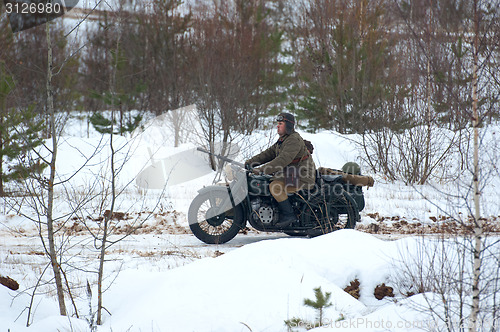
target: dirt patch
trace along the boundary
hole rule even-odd
[[[221,256],[225,254],[225,253],[218,250],[217,249],[214,253],[214,256],[215,258]]]
[[[114,211],[112,214],[110,210],[106,210],[104,213],[104,216],[107,217],[112,220],[127,220],[133,218],[127,213],[118,211]]]
[[[19,285],[18,282],[12,279],[8,276],[6,277],[0,276],[0,284],[12,290],[17,290],[19,289]]]
[[[375,297],[379,300],[381,300],[386,297],[395,297],[393,288],[385,285],[385,283],[376,286],[373,293]],[[352,281],[351,280],[350,285],[349,285],[344,288],[344,291],[355,298],[359,300],[360,296],[360,280],[356,279]]]
[[[173,211],[154,213],[146,211],[136,213],[112,212],[110,222],[108,228],[114,235],[141,234],[189,234],[190,232],[184,217],[184,214],[174,210]],[[77,217],[73,217],[68,225],[63,226],[67,235],[79,235],[91,230],[97,232],[105,216],[94,217],[89,215],[84,219]],[[109,210],[104,213],[109,215]]]
[[[382,300],[385,297],[394,297],[393,288],[385,285],[385,283],[380,284],[382,285],[377,285],[374,291],[374,295],[378,300]]]
[[[459,220],[447,216],[429,217],[428,221],[424,223],[417,220],[409,220],[399,216],[394,216],[390,217],[380,216],[378,213],[366,214],[377,221],[366,225],[360,224],[356,225],[356,230],[372,234],[438,234],[461,235],[473,235],[475,223],[471,215],[465,220]],[[500,234],[500,217],[493,216],[488,218],[482,218],[481,220],[485,234]]]
[[[44,256],[45,254],[44,252],[31,250],[32,251],[30,251],[26,254],[31,255],[40,256]]]
[[[358,279],[356,279],[352,281],[351,280],[350,285],[344,288],[344,291],[351,295],[352,296],[357,299],[359,299],[360,295],[360,283]]]
[[[86,229],[83,223],[77,218],[73,218],[73,224],[69,227],[65,229],[67,235],[74,235],[82,233],[87,230]]]
[[[161,250],[147,251],[143,251],[134,249],[130,251],[130,253],[139,257],[148,258],[156,257],[175,256],[183,258],[201,258],[201,256],[189,250]],[[119,253],[124,253],[120,249]]]

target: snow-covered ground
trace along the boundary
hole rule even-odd
[[[316,320],[317,311],[304,305],[304,299],[314,299],[314,287],[331,293],[331,306],[325,309],[322,329],[337,329],[375,331],[396,330],[429,330],[441,323],[425,309],[431,303],[438,313],[442,308],[434,302],[435,292],[417,293],[418,286],[406,277],[412,267],[433,264],[442,257],[460,267],[456,253],[471,246],[463,236],[444,239],[434,235],[426,237],[402,235],[407,232],[426,233],[447,222],[446,212],[468,214],[465,206],[460,207],[445,194],[457,192],[457,184],[449,183],[412,187],[390,182],[375,174],[375,186],[365,191],[366,206],[356,230],[344,230],[311,239],[289,237],[283,234],[269,234],[249,230],[224,245],[213,246],[202,243],[190,234],[186,219],[187,207],[199,188],[212,182],[213,173],[202,171],[198,178],[167,187],[166,191],[138,189],[135,178],[154,162],[169,160],[180,153],[188,153],[197,146],[195,134],[179,148],[172,147],[172,133],[163,127],[147,126],[143,134],[132,137],[115,137],[114,143],[121,148],[117,162],[124,162],[118,183],[124,190],[114,211],[122,212],[121,221],[136,220],[144,225],[135,234],[109,248],[107,256],[104,302],[104,321],[97,331],[287,331],[284,321],[296,318],[303,320],[289,329],[302,331]],[[30,297],[41,274],[43,282],[51,279],[35,224],[22,216],[3,200],[0,212],[0,275],[9,276],[20,283],[19,291],[12,291],[0,285],[0,331],[90,331],[88,320],[96,307],[95,286],[98,251],[77,218],[67,224],[69,231],[59,238],[64,244],[68,277],[80,318],[76,318],[69,297],[66,303],[72,318],[60,317],[52,284],[39,283],[35,298]],[[59,143],[58,166],[60,180],[70,178],[71,190],[82,195],[90,190],[95,179],[109,175],[109,157],[108,138],[103,139],[91,129],[88,136],[86,124],[75,117],[68,122]],[[326,131],[316,134],[300,133],[316,147],[313,155],[316,165],[340,169],[346,161],[359,161],[359,152],[350,138]],[[276,139],[274,130],[257,132],[250,137],[239,138],[240,151],[235,158],[241,162]],[[494,226],[500,217],[498,199],[500,179],[493,177],[483,192],[483,211]],[[71,207],[65,191],[57,190],[56,215],[64,215]],[[374,297],[375,288],[383,284],[392,287],[394,294],[379,300]],[[359,299],[349,295],[344,288],[359,280]],[[485,259],[485,270],[498,277],[493,254],[493,263]],[[94,293],[90,306],[86,291],[87,280]],[[36,217],[26,204],[20,204],[22,213]],[[95,219],[98,202],[85,211]],[[493,253],[500,253],[500,246],[492,241],[489,250]],[[488,292],[500,291],[496,282]],[[70,175],[84,164],[77,176]]]

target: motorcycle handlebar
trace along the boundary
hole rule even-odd
[[[198,147],[197,149],[198,151],[206,153],[219,159],[227,162],[238,166],[246,169],[246,165],[243,164],[239,162],[233,160],[224,156],[219,155],[208,151],[202,148]]]

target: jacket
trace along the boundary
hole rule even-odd
[[[273,180],[280,180],[284,181],[284,170],[286,166],[293,165],[299,169],[299,185],[300,189],[310,189],[314,186],[315,180],[315,173],[316,167],[311,155],[309,153],[301,136],[297,132],[293,132],[289,135],[283,135],[277,142],[267,149],[257,155],[246,161],[246,163],[255,166],[266,164],[258,169],[266,174],[274,174]]]

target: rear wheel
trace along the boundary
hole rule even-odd
[[[334,196],[331,203],[332,211],[330,219],[330,224],[333,228],[333,230],[344,229],[354,229],[356,224],[359,220],[359,212],[356,203],[352,197],[347,191],[343,190],[341,194],[342,195]]]
[[[359,220],[359,212],[355,202],[349,193],[343,190],[332,197],[328,202],[323,198],[318,197],[315,201],[305,207],[303,217],[306,224],[314,224],[316,226],[304,232],[309,236],[312,237],[332,232],[333,231],[341,229],[354,229],[356,224]]]
[[[202,193],[195,197],[190,206],[188,212],[189,227],[195,236],[202,241],[208,244],[220,244],[228,242],[236,236],[240,229],[244,227],[243,212],[242,207],[238,205],[232,209],[228,193],[223,191],[215,190],[214,191]]]
[[[303,237],[308,235],[306,231],[284,231],[284,233],[290,236],[295,237]]]

